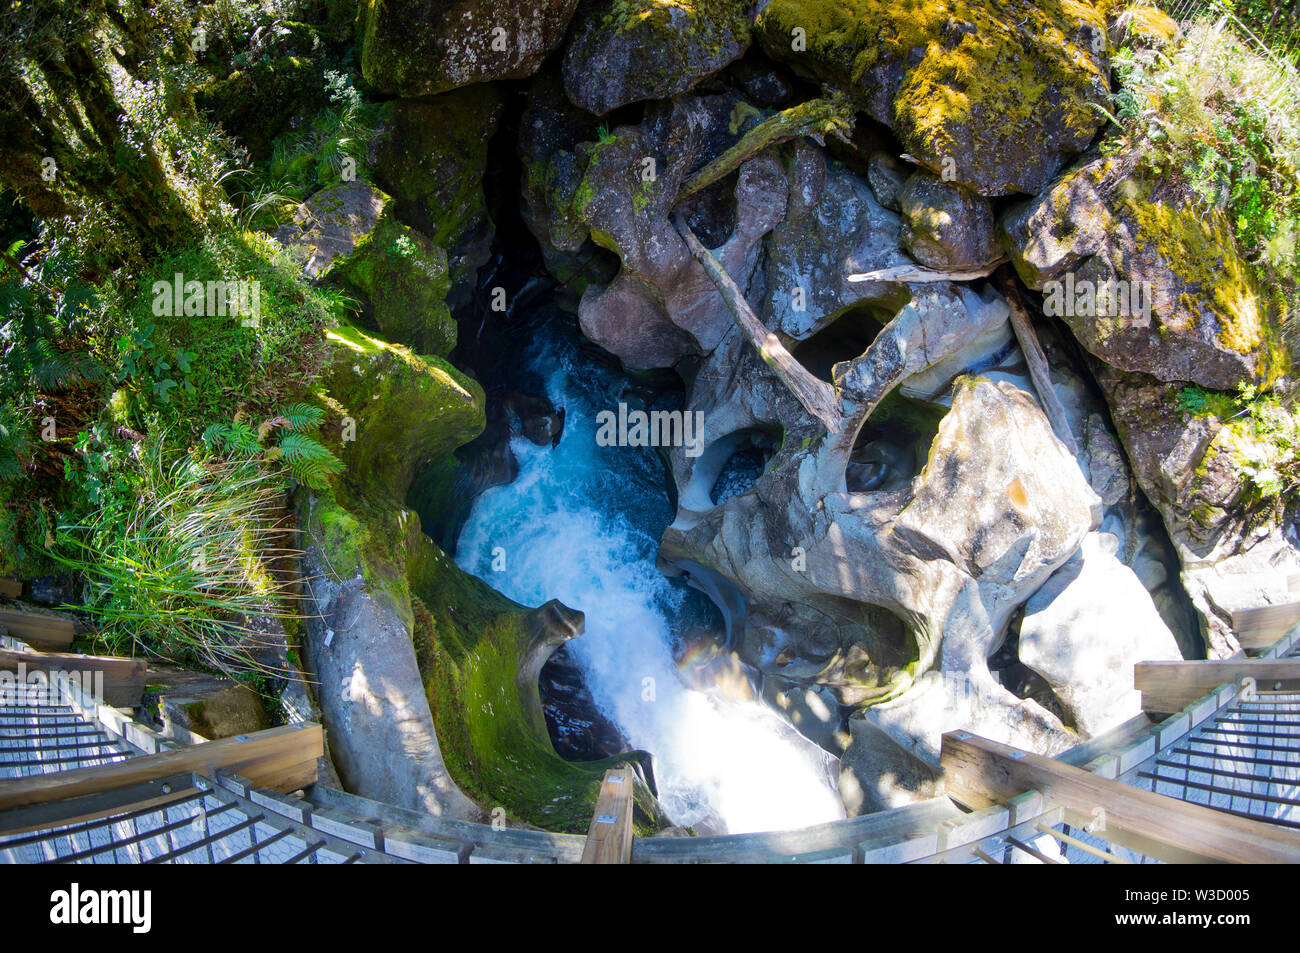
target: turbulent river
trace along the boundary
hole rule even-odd
[[[633,746],[652,752],[661,802],[674,822],[734,833],[795,827],[841,818],[844,813],[835,789],[835,761],[760,702],[730,700],[686,688],[679,677],[672,646],[683,633],[703,624],[702,596],[656,569],[657,541],[672,517],[662,463],[653,449],[597,446],[596,414],[633,398],[619,375],[579,350],[574,333],[553,320],[536,332],[523,354],[524,367],[543,382],[549,399],[567,413],[562,439],[555,448],[537,446],[521,438],[511,444],[520,466],[515,482],[485,491],[476,501],[458,540],[456,562],[517,602],[535,606],[554,598],[586,614],[585,632],[567,647],[582,669],[595,703]]]

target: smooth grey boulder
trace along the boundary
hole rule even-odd
[[[1082,739],[1104,733],[1141,712],[1141,694],[1133,688],[1132,669],[1139,661],[1182,660],[1178,645],[1139,578],[1116,557],[1119,541],[1108,533],[1091,533],[1085,538],[1079,551],[1026,602],[1019,638],[1019,659],[1046,680]]]
[[[905,286],[895,282],[849,282],[847,276],[909,263],[901,247],[899,216],[882,206],[866,181],[835,163],[828,161],[822,151],[803,141],[794,144],[785,170],[790,184],[785,216],[777,222],[764,243],[766,254],[765,292],[760,313],[766,326],[792,339],[802,340],[831,324],[849,308],[859,305],[875,306],[887,316],[905,303],[908,296]]]
[[[331,756],[347,791],[376,800],[445,817],[484,821],[486,814],[455,785],[442,758],[422,679],[411,646],[410,629],[402,613],[382,589],[371,590],[360,575],[338,585],[322,575],[309,582],[321,618],[308,623],[314,630],[306,641],[310,667],[315,677]]]

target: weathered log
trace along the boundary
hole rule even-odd
[[[745,162],[772,146],[802,136],[811,136],[820,142],[828,132],[846,140],[851,136],[856,113],[850,100],[841,94],[833,94],[828,97],[809,101],[785,110],[757,125],[744,135],[739,142],[709,163],[684,183],[675,201],[679,203],[736,170]]]
[[[825,424],[830,433],[837,433],[844,424],[833,386],[816,377],[800,364],[775,334],[771,333],[747,304],[743,294],[722,266],[700,242],[680,215],[675,215],[672,220],[694,256],[700,263],[716,286],[732,314],[736,324],[749,339],[762,358],[806,409]]]
[[[1077,455],[1079,451],[1070,429],[1064,408],[1056,394],[1052,384],[1047,360],[1025,309],[1014,278],[1003,273],[1000,284],[1010,310],[1010,322],[1019,345],[1025,357],[1032,381],[1041,403],[1055,433],[1072,455]]]
[[[911,282],[969,281],[989,276],[1006,258],[1002,258],[982,268],[969,270],[936,270],[913,264],[905,264],[863,273],[850,274],[846,279],[850,282],[882,281]]]

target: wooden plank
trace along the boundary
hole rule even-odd
[[[322,728],[316,724],[302,724],[282,727],[137,758],[103,766],[77,769],[53,774],[0,780],[0,811],[85,796],[188,771],[210,776],[220,770],[238,773],[256,785],[285,793],[302,788],[316,780],[317,760],[324,752]]]
[[[623,765],[605,772],[596,804],[594,817],[587,836],[581,860],[582,864],[630,864],[632,846],[633,794],[633,773],[630,766]]]
[[[1300,602],[1289,603],[1236,610],[1230,613],[1232,629],[1242,647],[1249,650],[1257,650],[1266,648],[1300,622]]]
[[[48,676],[58,672],[81,674],[90,672],[92,679],[81,683],[96,693],[102,691],[101,700],[112,707],[138,707],[145,687],[146,665],[145,660],[116,657],[79,655],[63,653],[39,653],[0,649],[0,671],[19,673],[43,672]]]
[[[14,599],[20,598],[22,594],[22,584],[20,581],[5,577],[0,577],[0,597]]]
[[[1104,838],[1158,858],[1179,862],[1276,863],[1300,863],[1300,832],[1228,814],[1099,777],[1081,769],[960,731],[946,733],[942,740],[941,759],[948,795],[974,809],[1004,802],[1028,790],[1037,790],[1054,803],[1083,818],[1104,817]]]
[[[61,615],[35,610],[27,610],[10,607],[0,607],[0,624],[13,636],[24,640],[34,648],[41,650],[58,651],[67,649],[73,641],[74,627],[73,621]]]
[[[1300,691],[1300,659],[1233,659],[1227,660],[1142,662],[1134,666],[1134,687],[1142,693],[1143,710],[1149,712],[1178,712],[1224,683],[1246,684],[1245,679],[1253,680],[1253,692]]]

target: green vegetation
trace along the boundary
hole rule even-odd
[[[1194,415],[1214,417],[1223,422],[1226,433],[1225,445],[1231,448],[1232,462],[1246,479],[1255,501],[1270,502],[1281,508],[1300,488],[1300,414],[1273,395],[1260,393],[1256,387],[1242,384],[1235,395],[1205,390],[1197,387],[1186,387],[1179,394],[1179,409]]]
[[[287,614],[276,602],[288,589],[268,570],[268,561],[282,555],[284,481],[251,459],[199,453],[176,454],[168,448],[165,435],[157,435],[116,465],[102,452],[90,466],[107,477],[98,493],[99,503],[80,524],[60,526],[55,561],[82,574],[86,583],[84,609],[94,614],[100,627],[95,642],[112,653],[135,654],[133,648],[237,675],[251,671],[284,676],[258,657],[262,640],[248,622],[252,618]]]
[[[1300,301],[1300,81],[1280,63],[1237,37],[1231,27],[1220,30],[1207,21],[1190,26],[1181,38],[1170,42],[1152,41],[1153,30],[1131,30],[1129,42],[1113,57],[1120,88],[1115,98],[1115,121],[1120,129],[1103,144],[1103,153],[1138,157],[1138,171],[1151,180],[1166,178],[1180,182],[1195,205],[1195,215],[1215,228],[1221,220],[1232,234],[1207,236],[1207,240],[1231,241],[1253,274],[1232,279],[1235,286],[1248,279],[1259,287],[1266,312],[1255,319],[1282,327],[1296,348],[1295,322],[1287,323]],[[1258,335],[1246,330],[1228,346],[1254,347]],[[1217,297],[1233,297],[1231,289],[1217,281]]]

